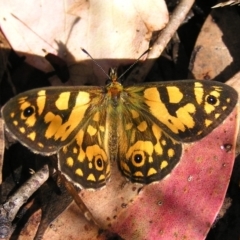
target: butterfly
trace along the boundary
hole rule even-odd
[[[170,173],[180,160],[182,155],[183,144],[196,141],[204,137],[223,122],[237,104],[238,94],[233,88],[220,82],[208,81],[187,80],[139,84],[131,86],[123,86],[118,80],[115,70],[111,70],[111,82],[105,86],[53,87],[34,89],[20,94],[9,100],[2,109],[2,116],[4,120],[6,130],[16,139],[35,153],[46,155],[58,154],[58,168],[68,179],[81,188],[90,188],[94,189],[103,187],[111,177],[111,164],[117,164],[123,176],[131,181],[146,184],[160,180]]]

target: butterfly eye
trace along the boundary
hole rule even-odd
[[[34,112],[34,108],[31,106],[30,106],[26,108],[23,113],[24,116],[27,117],[31,116]]]
[[[211,95],[207,96],[207,102],[212,105],[215,105],[217,103],[217,99],[214,95]]]

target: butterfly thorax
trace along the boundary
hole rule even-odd
[[[110,83],[107,87],[107,92],[108,96],[113,102],[113,103],[117,104],[118,101],[120,97],[121,93],[123,89],[123,86],[118,82],[114,82]]]

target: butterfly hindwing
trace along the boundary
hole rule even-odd
[[[123,174],[125,176],[133,182],[137,182],[146,184],[161,179],[171,172],[175,165],[179,162],[182,151],[182,144],[175,141],[165,133],[162,130],[152,119],[150,115],[146,115],[140,112],[136,112],[134,109],[129,109],[124,112],[122,121],[124,124],[118,125],[119,133],[119,148],[118,153],[119,167]]]
[[[109,179],[110,175],[110,160],[103,145],[104,133],[98,128],[91,124],[89,130],[89,126],[80,130],[77,135],[74,139],[74,141],[60,149],[58,154],[59,164],[59,168],[67,177],[69,179],[81,187],[86,188],[90,188],[95,189],[104,186]]]
[[[106,110],[104,106],[99,112],[97,107],[89,117],[86,123],[82,125],[81,129],[79,131],[72,142],[59,150],[58,154],[59,164],[59,168],[67,177],[69,179],[81,187],[86,188],[91,188],[93,189],[103,187],[110,178],[110,160],[108,156],[108,148],[104,142],[106,130],[105,126],[106,120]]]

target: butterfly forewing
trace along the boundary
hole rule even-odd
[[[23,93],[9,100],[2,110],[2,115],[5,121],[6,129],[22,143],[28,147],[33,151],[41,154],[48,155],[55,153],[63,146],[71,142],[79,130],[88,117],[88,113],[92,106],[100,103],[103,93],[103,88],[97,87],[73,87],[56,87],[58,88],[50,87],[48,88],[31,90]]]
[[[135,87],[130,87],[126,90],[130,92],[135,91],[135,98],[141,100],[141,110],[150,116],[162,129],[165,132],[174,139],[181,142],[190,142],[198,140],[207,135],[223,121],[233,109],[237,102],[238,96],[237,92],[229,86],[218,82],[208,81],[195,81],[187,80],[185,81],[180,81],[160,83],[154,83],[145,85],[143,90],[141,90],[136,93]]]

